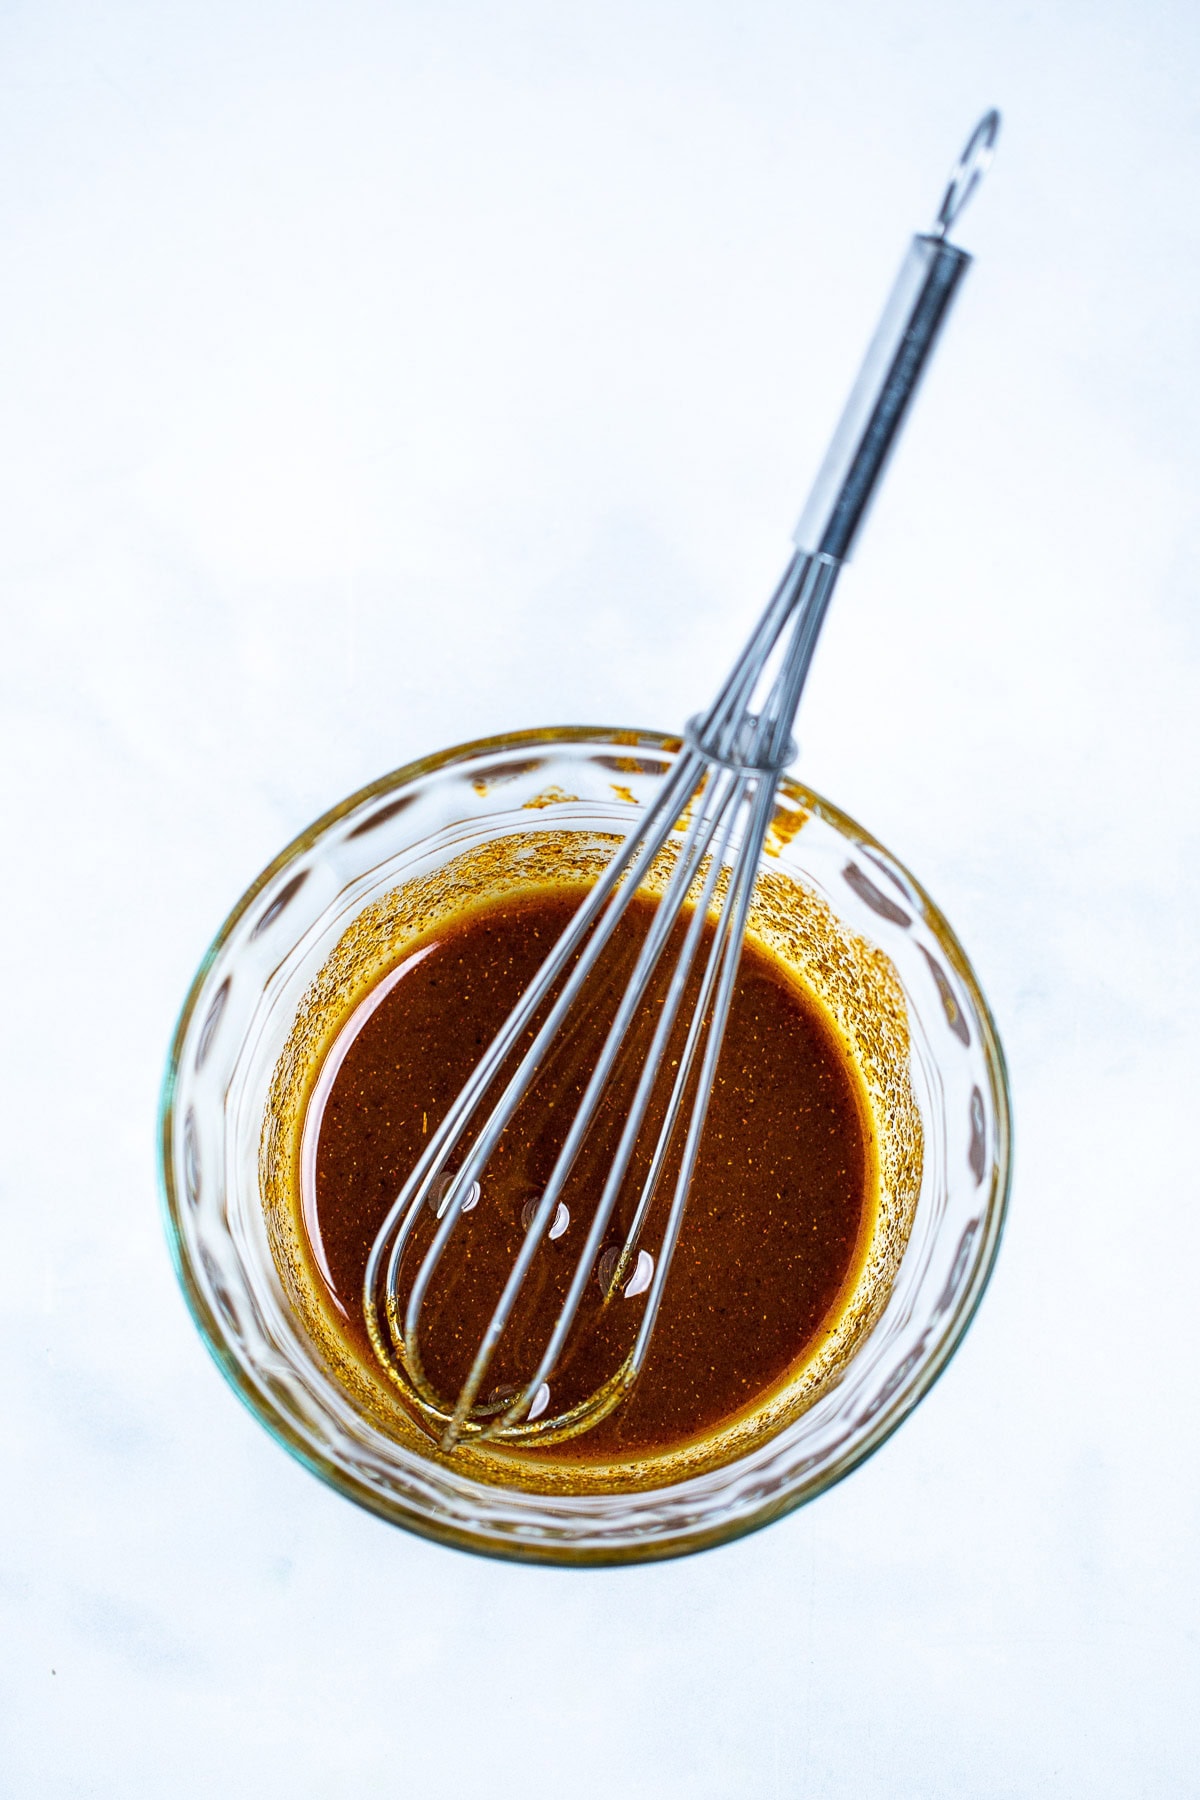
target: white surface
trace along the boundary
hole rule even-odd
[[[44,4],[0,15],[0,473],[7,967],[4,981],[0,1790],[5,1796],[297,1800],[375,1793],[696,1800],[833,1797],[1197,1794],[1197,1727],[1196,912],[1198,12],[1183,0],[1075,0],[1052,6],[680,0]],[[894,1441],[836,1492],[738,1547],[652,1570],[582,1574],[495,1566],[424,1545],[356,1511],[291,1462],[234,1402],[190,1326],[167,1263],[154,1192],[154,1103],[173,1018],[204,946],[246,883],[309,818],[373,775],[427,749],[515,725],[578,719],[675,727],[707,694],[785,557],[788,533],[909,231],[925,224],[964,132],[987,103],[1006,110],[1001,154],[961,233],[980,257],[829,629],[802,724],[803,774],[878,832],[927,881],[974,956],[1012,1057],[1018,1146],[1014,1208],[992,1291],[950,1373]]]

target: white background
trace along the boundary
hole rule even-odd
[[[1199,1794],[1196,1108],[1197,896],[1200,13],[1184,0],[1060,0],[1052,6],[876,0],[183,0],[178,5],[10,0],[0,8],[0,553],[5,857],[0,1282],[0,1792],[17,1800],[524,1796],[661,1800]],[[710,691],[786,557],[789,531],[909,233],[927,224],[961,139],[987,104],[1005,109],[1001,154],[961,229],[978,259],[828,630],[801,723],[802,775],[872,827],[927,882],[973,955],[1011,1056],[1018,1133],[1014,1207],[991,1292],[951,1371],[899,1435],[837,1491],[740,1546],[648,1570],[584,1573],[498,1566],[429,1546],[358,1512],[295,1465],[235,1403],[193,1331],[169,1268],[154,1196],[155,1097],[174,1017],[204,947],[245,885],[309,818],[385,769],[433,748],[510,727],[574,720],[676,728]]]

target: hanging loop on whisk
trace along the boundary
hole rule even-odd
[[[952,172],[930,235],[943,239],[954,225],[992,161],[1001,123],[1000,113],[994,107],[984,115],[976,126]]]

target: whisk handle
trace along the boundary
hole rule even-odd
[[[933,234],[914,237],[793,538],[798,550],[846,562],[959,285],[972,259],[968,253]]]

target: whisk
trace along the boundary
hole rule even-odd
[[[769,603],[711,706],[688,721],[682,747],[660,791],[592,887],[431,1138],[375,1238],[364,1275],[364,1312],[375,1355],[446,1452],[463,1440],[485,1438],[511,1445],[565,1438],[594,1426],[620,1404],[644,1367],[683,1221],[728,1016],[756,877],[782,772],[797,753],[790,732],[833,591],[970,257],[947,236],[990,161],[1001,120],[990,110],[978,123],[953,170],[933,226],[913,240],[794,536],[795,550]],[[455,1397],[437,1392],[422,1363],[422,1315],[436,1273],[466,1215],[485,1200],[489,1159],[564,1030],[622,915],[652,869],[660,871],[657,905],[544,1189],[525,1209],[525,1234],[462,1386]],[[536,1259],[564,1228],[563,1190],[612,1093],[614,1071],[681,920],[682,934],[632,1096],[564,1297],[536,1363],[519,1386],[485,1391],[488,1373]],[[632,1344],[611,1375],[584,1397],[552,1410],[550,1383],[594,1279],[605,1303],[645,1295]],[[652,1097],[676,1023],[683,1035],[667,1102],[655,1132],[646,1132]],[[621,1245],[602,1248],[636,1155],[645,1165]],[[670,1194],[654,1254],[642,1242],[659,1191]]]

